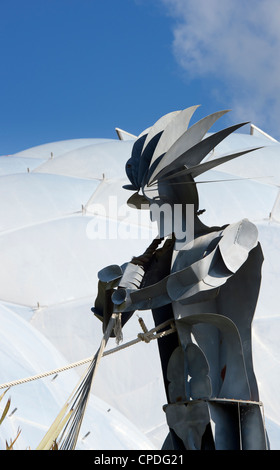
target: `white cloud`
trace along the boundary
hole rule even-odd
[[[217,85],[223,83],[223,92],[227,97],[231,96],[231,105],[237,118],[248,118],[270,133],[280,137],[280,31],[279,23],[280,15],[280,0],[161,0],[174,20],[174,31],[173,51],[178,62],[191,79],[205,77],[217,79]]]

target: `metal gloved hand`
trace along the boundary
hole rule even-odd
[[[122,277],[119,283],[118,289],[112,294],[112,300],[115,305],[120,305],[126,300],[127,296],[127,291],[135,290],[140,288],[143,277],[145,272],[143,267],[132,263],[128,263],[126,267]]]

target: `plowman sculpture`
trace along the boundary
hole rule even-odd
[[[152,218],[158,218],[159,234],[145,253],[120,266],[108,266],[99,272],[99,288],[93,311],[106,327],[113,312],[122,312],[122,326],[126,323],[135,310],[151,309],[156,326],[169,319],[174,320],[177,329],[174,333],[158,340],[158,344],[167,399],[168,403],[164,406],[169,432],[162,449],[192,450],[215,449],[233,450],[267,449],[268,445],[263,416],[252,360],[251,327],[260,288],[263,257],[256,227],[247,219],[220,227],[209,227],[201,223],[196,177],[221,164],[256,149],[249,149],[202,162],[204,158],[225,138],[244,124],[239,124],[208,135],[208,129],[228,111],[218,112],[208,116],[189,127],[189,123],[197,105],[183,110],[167,114],[140,135],[134,144],[131,156],[126,165],[126,171],[131,184],[124,187],[135,191],[128,203],[140,209],[150,209]],[[178,219],[178,207],[182,209]]]

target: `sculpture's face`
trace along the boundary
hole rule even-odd
[[[183,177],[175,177],[166,181],[158,181],[158,192],[160,200],[167,202],[172,205],[176,204],[187,205],[191,204],[195,206],[195,210],[198,210],[198,194],[195,182],[190,174]]]
[[[198,209],[198,196],[195,182],[191,176],[171,179],[165,182],[159,182],[153,192],[147,192],[149,195],[149,205],[151,220],[156,222],[157,224],[160,237],[165,237],[174,233],[177,239],[184,240],[189,239],[193,233],[194,221],[194,217]]]

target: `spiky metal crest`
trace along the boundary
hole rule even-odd
[[[171,112],[163,116],[151,127],[142,133],[134,143],[131,156],[126,165],[126,172],[131,184],[123,186],[126,189],[136,191],[128,202],[139,208],[150,200],[146,193],[156,184],[161,184],[175,179],[182,182],[194,182],[194,178],[221,164],[257,149],[257,148],[244,149],[234,153],[223,155],[211,161],[201,162],[221,141],[248,122],[231,126],[205,137],[206,134],[218,119],[225,115],[229,110],[220,111],[207,116],[189,127],[190,121],[195,111],[200,106],[192,106],[180,111]]]

